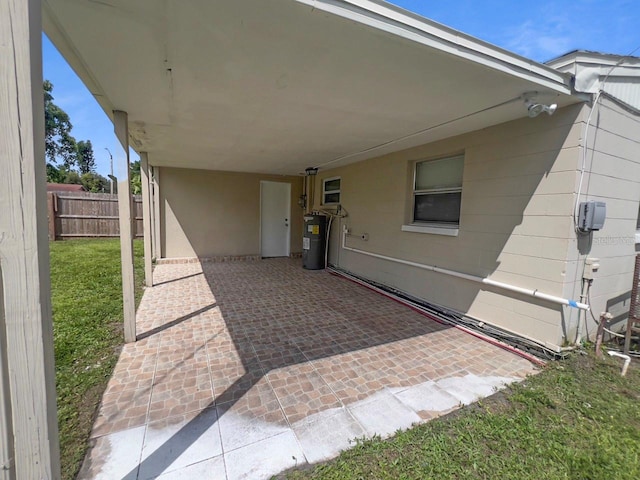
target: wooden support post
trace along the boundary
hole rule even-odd
[[[149,181],[148,185],[149,185],[150,214],[151,224],[151,236],[152,258],[154,259],[158,258],[157,251],[157,241],[155,237],[155,227],[156,223],[155,212],[155,190],[156,188],[154,184],[155,167],[149,165],[148,169]]]
[[[14,480],[16,477],[14,457],[13,424],[12,420],[11,393],[9,378],[9,373],[6,337],[6,325],[4,307],[4,294],[2,272],[0,263],[0,480]]]
[[[0,163],[2,170],[0,177],[0,271],[2,277],[0,323],[2,379],[0,389],[0,450],[2,465],[0,475],[1,479],[60,479],[60,473],[51,306],[44,139],[43,89],[41,39],[41,0],[2,0],[0,4]]]
[[[155,244],[154,246],[155,250],[154,254],[156,259],[162,257],[161,221],[162,223],[161,212],[161,203],[160,190],[161,192],[160,181],[161,169],[155,165],[153,168],[153,184],[154,192],[153,196],[154,202],[153,209],[154,207],[154,234]]]
[[[124,337],[126,343],[136,342],[134,258],[133,251],[132,199],[130,188],[130,171],[129,148],[128,117],[127,113],[122,111],[114,111],[114,127],[115,133],[124,150],[124,155],[118,159],[118,201],[121,255],[123,299],[124,321]]]
[[[152,235],[151,216],[149,173],[148,156],[147,152],[140,152],[140,166],[142,190],[143,219],[144,249],[145,279],[145,284],[149,287],[153,286],[153,278],[152,255],[151,239]]]

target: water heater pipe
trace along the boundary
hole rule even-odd
[[[312,213],[315,206],[315,185],[318,168],[314,167],[310,167],[305,169],[305,181],[309,181],[307,191],[308,192],[307,207],[306,213],[308,214]]]
[[[504,290],[515,292],[520,294],[545,300],[554,303],[568,306],[582,310],[590,310],[590,305],[564,298],[543,293],[535,289],[528,289],[496,281],[489,279],[442,268],[435,266],[413,262],[370,252],[346,246],[346,240],[348,232],[348,228],[344,226],[342,238],[342,249],[369,256],[422,269],[455,277],[487,285]]]

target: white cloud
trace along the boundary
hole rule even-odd
[[[507,48],[526,57],[541,61],[563,54],[570,50],[575,43],[575,38],[572,38],[570,30],[562,19],[556,18],[556,19],[544,21],[535,21],[529,20],[519,25],[507,29],[504,36],[505,43]]]
[[[639,4],[628,0],[575,0],[570,7],[564,2],[541,0],[528,10],[527,20],[512,27],[508,27],[493,40],[499,44],[520,54],[538,61],[544,61],[578,48],[612,53],[625,54],[640,43],[640,39],[636,26],[640,17]]]

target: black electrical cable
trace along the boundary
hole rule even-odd
[[[459,313],[453,310],[426,302],[401,291],[353,274],[335,266],[331,266],[332,269],[347,277],[351,277],[379,289],[391,294],[436,317],[443,322],[453,326],[459,325],[490,336],[499,340],[507,344],[540,357],[553,360],[566,357],[565,354],[552,350],[540,343],[511,333],[496,327],[484,323],[482,327],[478,326],[481,322]]]

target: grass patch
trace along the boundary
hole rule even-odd
[[[120,247],[118,239],[98,240],[93,239],[55,242],[50,243],[52,304],[53,309],[57,396],[63,478],[71,480],[76,476],[87,448],[89,436],[97,406],[115,365],[123,340],[122,287],[120,263]],[[137,239],[134,244],[137,302],[142,295],[143,273],[143,243]]]
[[[288,472],[280,477],[291,480],[310,479],[395,479],[554,479],[640,479],[640,362],[632,364],[626,378],[620,377],[620,362],[607,358],[597,361],[593,356],[576,354],[564,361],[550,364],[543,372],[480,403],[398,434],[389,440],[372,439],[360,442],[352,449],[344,452],[335,460],[306,469]]]

